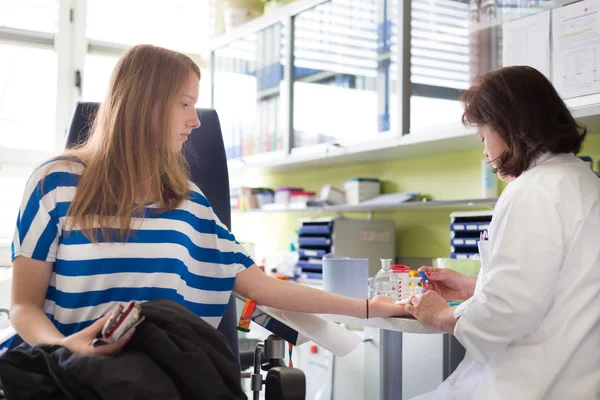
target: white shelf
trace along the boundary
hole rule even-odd
[[[333,165],[418,157],[447,153],[471,149],[484,149],[476,133],[475,128],[467,128],[461,125],[442,125],[432,127],[401,136],[390,134],[384,134],[374,137],[371,141],[346,145],[337,143],[301,148],[297,151],[287,155],[280,151],[275,154],[256,155],[228,162],[229,171],[235,173],[251,168],[272,172],[284,172],[315,168]],[[600,134],[600,103],[589,105],[571,108],[572,114],[581,124],[586,125],[590,134]]]
[[[337,213],[391,211],[395,210],[446,209],[452,210],[468,208],[476,208],[491,209],[495,206],[497,199],[467,199],[463,200],[452,200],[430,201],[426,202],[418,201],[407,202],[403,203],[379,205],[346,205],[317,207],[273,209],[269,210],[256,209],[244,211],[240,211],[232,210],[233,213],[243,214],[248,213],[271,213],[275,212],[294,213]]]
[[[581,124],[587,126],[588,133],[592,134],[596,134],[600,133],[600,103],[596,103],[578,107],[572,107],[571,109],[573,117]],[[568,99],[567,101],[572,101],[575,99]]]
[[[317,145],[312,148],[306,147],[295,153],[270,158],[254,156],[228,162],[230,172],[236,172],[250,168],[276,172],[306,169],[312,169],[316,167],[339,164],[416,157],[431,155],[482,147],[480,141],[475,134],[475,130],[460,126],[453,129],[438,129],[434,131],[422,132],[417,132],[402,136],[387,136],[383,138],[374,137],[371,141],[346,145],[335,143],[324,145]]]

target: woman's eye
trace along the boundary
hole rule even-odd
[[[484,138],[481,138],[481,142],[484,142]]]

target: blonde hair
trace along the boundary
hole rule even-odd
[[[126,240],[132,233],[132,218],[144,216],[144,206],[152,203],[158,212],[173,210],[189,195],[189,169],[182,153],[174,149],[173,139],[169,136],[170,109],[192,72],[200,79],[201,75],[198,66],[188,57],[180,53],[149,45],[139,45],[131,48],[123,54],[112,73],[105,102],[100,106],[87,141],[75,149],[65,152],[64,158],[76,158],[86,164],[67,214],[71,219],[67,231],[77,226],[90,241],[97,242],[97,227],[99,227],[105,241]],[[118,234],[113,233],[112,228],[118,228]]]

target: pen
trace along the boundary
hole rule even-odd
[[[419,271],[419,273],[424,282],[429,283],[429,279],[425,273],[424,271]]]

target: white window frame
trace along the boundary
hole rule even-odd
[[[55,50],[57,57],[56,119],[54,147],[45,151],[21,149],[12,149],[0,147],[0,164],[34,167],[43,160],[59,152],[64,146],[65,136],[74,105],[80,99],[75,82],[76,70],[82,71],[83,59],[86,50],[85,29],[86,5],[88,0],[59,0],[59,8],[58,29],[55,34],[6,27],[0,28],[0,42],[28,46],[35,46]]]
[[[87,0],[58,0],[59,8],[58,29],[55,34],[5,27],[0,27],[0,42],[21,45],[30,45],[55,50],[57,57],[57,70],[56,115],[54,148],[43,151],[0,147],[0,165],[9,164],[34,167],[42,161],[60,152],[64,147],[66,134],[75,104],[81,100],[81,88],[76,86],[76,74],[80,74],[80,85],[83,81],[84,63],[87,52],[121,54],[131,46],[125,44],[88,40],[86,36],[87,8]],[[203,73],[203,81],[206,82],[204,90],[210,90],[210,75],[208,57],[202,54],[187,54],[199,65]]]

